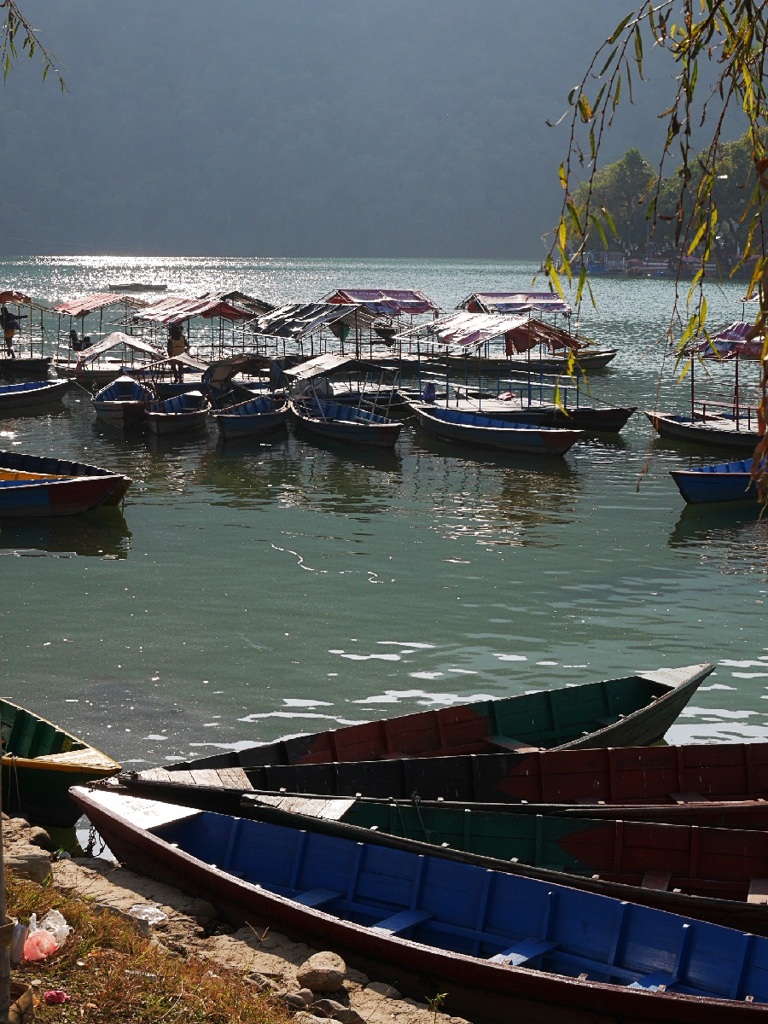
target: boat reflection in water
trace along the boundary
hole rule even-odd
[[[85,556],[114,559],[125,559],[131,551],[131,533],[123,515],[118,509],[100,509],[74,517],[28,520],[3,520],[0,526],[0,556],[4,554],[28,557],[50,555],[57,557]]]

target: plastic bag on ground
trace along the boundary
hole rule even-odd
[[[72,929],[67,923],[63,915],[57,910],[49,910],[39,922],[38,927],[51,933],[60,948],[64,945]],[[32,931],[32,919],[30,919],[30,931]]]
[[[136,904],[130,908],[128,912],[131,916],[149,923],[150,924],[157,924],[168,920],[168,915],[156,906],[141,904]]]
[[[29,929],[23,948],[23,959],[29,961],[35,961],[44,959],[63,946],[72,930],[61,913],[56,910],[51,910],[45,914],[39,922],[35,913],[30,916]]]

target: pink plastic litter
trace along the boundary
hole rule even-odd
[[[51,933],[44,929],[40,929],[29,934],[24,944],[23,959],[29,961],[36,961],[44,959],[53,953],[59,948],[55,939]]]
[[[70,996],[62,990],[49,990],[44,993],[43,999],[46,1004],[61,1004],[70,1001]]]

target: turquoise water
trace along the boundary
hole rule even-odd
[[[766,738],[768,655],[763,624],[768,583],[767,527],[752,509],[686,509],[668,473],[674,467],[718,460],[720,453],[659,442],[639,411],[618,438],[579,442],[564,459],[469,454],[425,438],[406,425],[394,454],[334,450],[290,435],[222,450],[213,427],[203,438],[172,444],[142,437],[127,440],[97,428],[84,391],[72,389],[61,412],[0,421],[1,447],[73,457],[126,472],[135,480],[121,514],[0,528],[0,655],[6,695],[59,721],[129,765],[154,763],[228,746],[456,701],[626,674],[638,669],[713,661],[718,667],[668,737],[671,741]],[[104,289],[110,280],[160,280],[181,295],[236,288],[278,302],[317,299],[339,287],[418,287],[448,310],[472,291],[530,289],[535,267],[520,263],[437,261],[44,258],[2,262],[3,283],[50,303]],[[620,354],[610,368],[590,379],[596,397],[651,408],[658,389],[665,406],[683,410],[688,386],[675,383],[663,342],[674,298],[672,281],[596,281],[598,309],[583,311],[582,329]],[[728,283],[707,292],[713,324],[741,318],[741,286]],[[712,375],[727,389],[733,371],[721,366]]]

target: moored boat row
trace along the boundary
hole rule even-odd
[[[711,829],[562,815],[558,812],[520,813],[527,805],[424,801],[417,785],[406,800],[359,797],[374,767],[431,766],[434,787],[450,794],[449,761],[467,761],[476,777],[499,758],[506,758],[510,789],[530,785],[530,758],[635,758],[639,751],[661,756],[671,747],[613,747],[624,738],[648,744],[665,731],[714,666],[702,665],[431,711],[295,738],[146,771],[123,773],[109,784],[72,789],[72,796],[122,863],[213,902],[227,918],[279,929],[291,937],[336,951],[363,970],[396,972],[400,989],[423,1000],[439,987],[448,1012],[485,1024],[522,1015],[532,1022],[589,1019],[614,1024],[627,1021],[730,1021],[768,1010],[768,980],[763,994],[756,979],[768,948],[757,884],[768,854],[763,833]],[[317,780],[345,770],[356,789],[348,798],[291,794],[275,785],[256,793],[249,783],[252,771],[313,771]],[[566,785],[577,777],[572,765],[559,773]],[[760,759],[748,759],[756,785]]]

